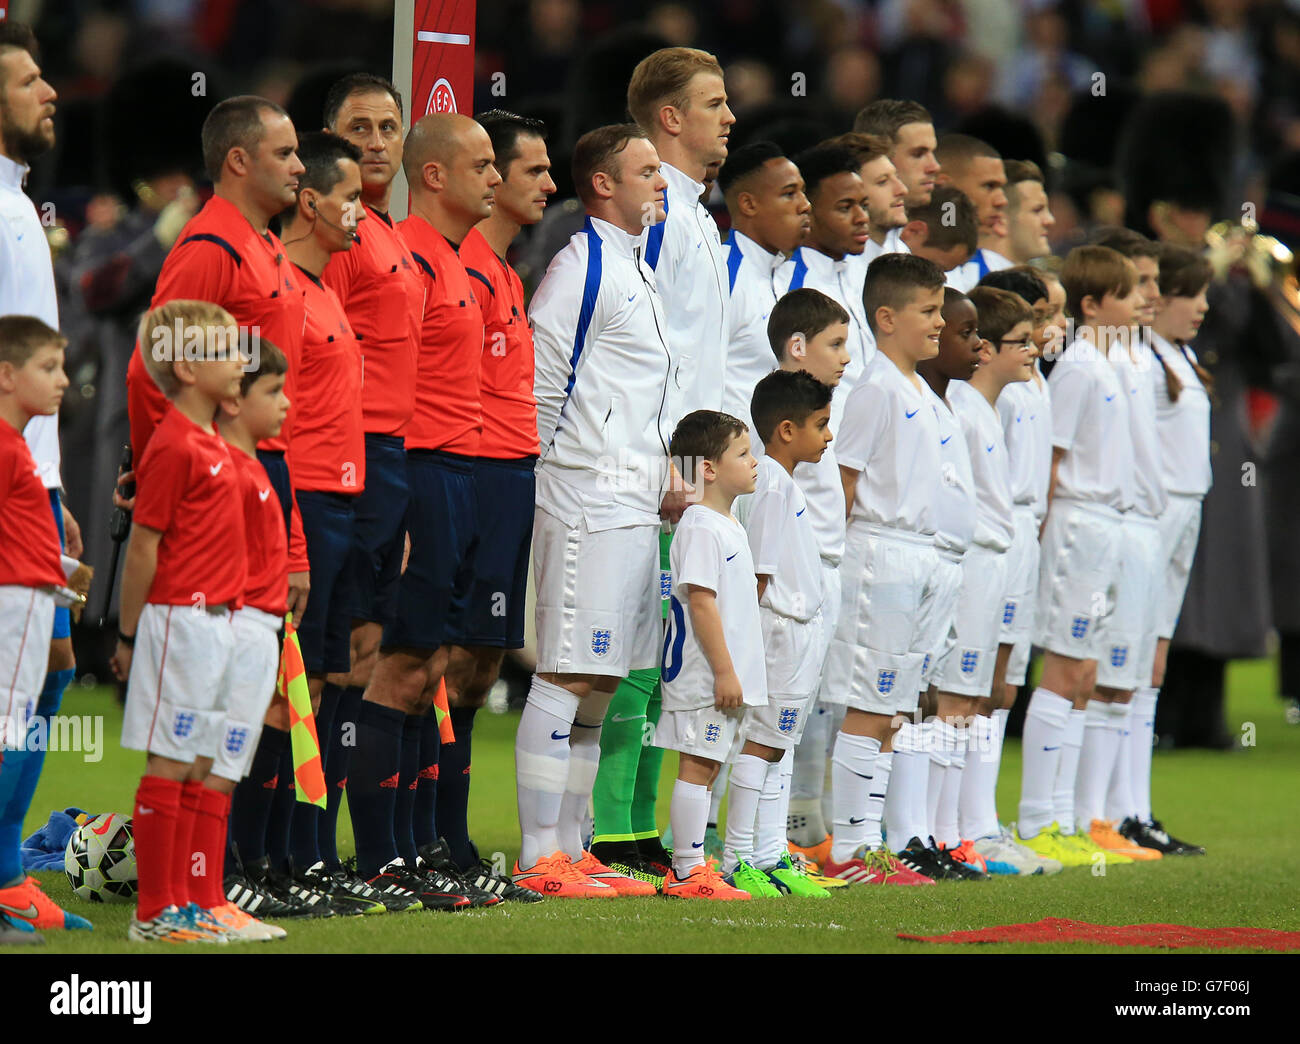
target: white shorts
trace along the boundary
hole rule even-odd
[[[954,646],[956,639],[954,625],[962,584],[962,557],[950,550],[940,550],[938,554],[938,563],[935,579],[935,596],[918,626],[921,641],[925,648],[918,694],[926,692],[937,674],[937,667]]]
[[[1162,599],[1161,571],[1162,553],[1158,520],[1129,513],[1123,520],[1119,573],[1114,610],[1107,624],[1105,640],[1097,663],[1097,685],[1130,692],[1150,684],[1155,655],[1158,608]]]
[[[1108,616],[1114,604],[1120,546],[1123,539],[1122,515],[1103,506],[1079,501],[1057,499],[1051,506],[1043,536],[1035,630],[1037,645],[1060,655],[1081,660],[1098,660]]]
[[[28,723],[44,685],[49,660],[54,621],[55,603],[49,591],[19,585],[0,585],[0,748],[19,749],[25,747]]]
[[[759,607],[766,667],[768,695],[788,695],[810,698],[817,690],[826,651],[824,625],[820,610],[809,620],[803,622],[775,613],[764,607]]]
[[[657,747],[703,758],[723,764],[731,762],[740,748],[740,733],[744,718],[756,708],[744,708],[721,710],[709,706],[694,710],[674,711],[664,710],[655,729],[653,742]]]
[[[659,529],[656,525],[609,526],[599,518],[599,506],[585,505],[577,517],[566,522],[539,506],[534,513],[533,553],[537,611],[537,671],[565,674],[590,674],[620,678],[635,670],[658,666],[663,635]]]
[[[928,649],[919,629],[936,596],[937,553],[930,537],[858,523],[850,525],[840,569],[843,586],[840,617],[827,659],[823,697],[825,701],[876,714],[911,713],[917,706],[923,659]]]
[[[228,702],[236,642],[229,611],[210,612],[189,607],[145,604],[138,623],[129,679],[122,733],[122,746],[186,763],[201,757],[214,757]]]
[[[235,651],[230,672],[230,693],[218,736],[212,774],[237,782],[247,774],[275,688],[280,663],[279,618],[248,605],[234,612],[231,622],[235,643]]]
[[[1202,515],[1202,498],[1170,493],[1167,507],[1159,520],[1160,546],[1162,553],[1163,580],[1157,580],[1162,589],[1157,612],[1157,637],[1168,639],[1172,637],[1179,617],[1197,547]]]
[[[1006,590],[1000,616],[999,644],[1015,645],[1031,642],[1033,636],[1034,614],[1037,592],[1040,554],[1039,535],[1039,522],[1030,507],[1017,505],[1013,511],[1014,534],[1011,546],[1006,554]]]
[[[955,640],[935,669],[933,681],[939,691],[971,697],[991,697],[1002,614],[1000,610],[1005,596],[1007,554],[972,544],[963,557],[961,587],[953,622]]]

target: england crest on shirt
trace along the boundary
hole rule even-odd
[[[1128,647],[1124,646],[1114,646],[1110,652],[1110,662],[1112,667],[1117,668],[1122,668],[1126,664],[1128,653]]]
[[[788,707],[780,709],[777,726],[779,731],[786,734],[793,734],[798,720],[798,708]]]
[[[1086,635],[1089,627],[1090,621],[1089,617],[1077,616],[1073,618],[1071,625],[1071,634],[1074,639],[1082,640]]]
[[[881,695],[885,695],[889,693],[894,686],[896,679],[896,670],[881,670],[878,673],[877,688]]]
[[[960,662],[960,669],[963,674],[973,674],[977,667],[979,656],[978,651],[970,650],[965,650],[962,654]]]
[[[227,730],[224,742],[225,751],[232,756],[238,756],[246,746],[249,736],[249,729],[245,727],[232,727]]]
[[[596,656],[604,656],[609,652],[612,640],[612,631],[609,629],[592,629],[591,647],[592,651]]]
[[[185,738],[191,735],[196,721],[196,714],[188,712],[178,712],[175,717],[173,728],[174,735],[180,738]]]

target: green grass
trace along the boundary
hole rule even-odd
[[[1078,868],[1052,878],[996,879],[984,884],[952,884],[929,888],[847,888],[824,901],[770,900],[728,905],[662,900],[558,901],[456,914],[418,914],[287,925],[290,937],[279,944],[233,946],[224,952],[508,952],[785,953],[972,952],[973,948],[903,942],[897,932],[927,934],[1060,917],[1110,924],[1162,922],[1206,926],[1249,926],[1300,930],[1300,897],[1286,882],[1300,855],[1300,833],[1294,828],[1295,766],[1300,758],[1300,729],[1284,724],[1270,661],[1235,664],[1230,673],[1229,724],[1253,723],[1254,746],[1232,755],[1193,751],[1157,755],[1154,770],[1155,810],[1177,834],[1206,845],[1209,855],[1112,869],[1102,878]],[[116,747],[121,715],[107,691],[72,688],[65,699],[64,714],[104,714],[103,760],[86,764],[77,753],[50,753],[25,834],[42,825],[50,810],[74,805],[98,812],[131,809],[142,757]],[[471,822],[483,853],[500,852],[513,864],[518,845],[513,768],[513,737],[518,716],[484,714],[476,724]],[[95,921],[94,933],[46,933],[45,953],[118,953],[145,950],[124,940],[130,907],[89,905],[76,899],[62,873],[39,875],[51,897]],[[1020,773],[1020,745],[1009,741],[1000,775],[999,806],[1004,822],[1014,820]],[[1024,946],[984,945],[977,952],[1103,952],[1102,947],[1083,945]],[[668,795],[677,759],[666,758],[659,819],[666,823]],[[352,851],[347,815],[340,820],[340,849]]]

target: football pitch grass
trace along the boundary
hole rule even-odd
[[[1154,810],[1176,834],[1207,847],[1208,855],[1109,868],[1103,877],[1081,867],[1050,877],[996,878],[984,883],[949,883],[923,888],[849,886],[822,900],[775,899],[726,904],[662,899],[556,900],[460,913],[427,913],[284,923],[290,935],[281,942],[177,949],[227,953],[619,953],[1139,953],[1092,945],[940,945],[899,940],[897,933],[928,935],[1057,917],[1105,924],[1170,923],[1206,927],[1245,926],[1300,930],[1300,899],[1289,873],[1300,859],[1300,837],[1295,818],[1300,727],[1285,725],[1271,661],[1235,663],[1229,673],[1228,724],[1252,746],[1229,754],[1195,751],[1157,753],[1154,768]],[[63,704],[64,715],[103,715],[103,758],[91,764],[73,752],[50,752],[23,836],[40,827],[53,809],[77,806],[93,812],[130,811],[143,757],[119,748],[121,713],[108,689],[71,687]],[[518,847],[512,742],[519,715],[483,713],[476,722],[471,824],[482,854],[500,853],[512,866]],[[73,954],[155,952],[160,948],[125,941],[131,906],[90,904],[74,897],[63,872],[37,875],[54,900],[95,922],[94,932],[45,932],[44,952]],[[1007,740],[997,801],[1003,822],[1014,821],[1020,774],[1020,742]],[[665,758],[658,819],[665,825],[676,757]],[[353,850],[347,812],[340,817],[340,852]]]

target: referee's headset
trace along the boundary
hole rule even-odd
[[[322,214],[318,210],[315,200],[309,200],[308,205],[318,219],[329,227],[342,233],[350,240],[354,242],[359,242],[359,237],[355,229],[350,229],[337,225],[330,221]]]

